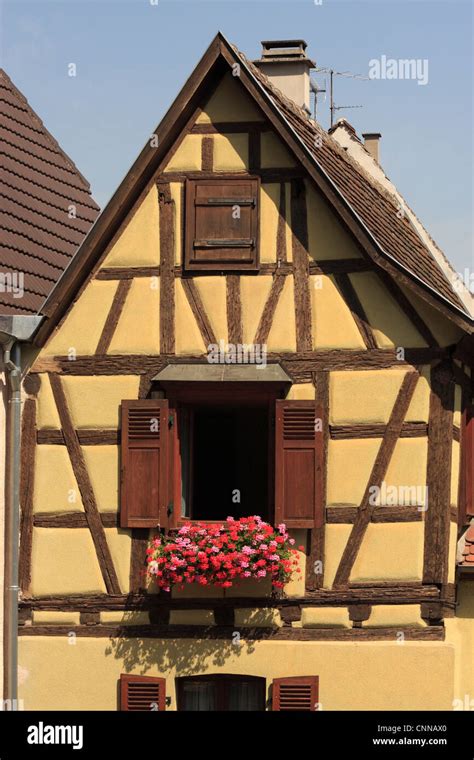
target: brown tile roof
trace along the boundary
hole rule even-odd
[[[90,186],[71,160],[64,152],[5,72],[0,68],[0,277],[0,314],[33,314],[38,312],[98,215],[99,209],[90,193]],[[17,298],[4,285],[5,279],[15,272],[24,274],[24,296]],[[69,218],[68,209],[73,203],[76,208],[76,218]]]
[[[469,527],[463,537],[464,544],[464,548],[462,550],[462,559],[460,565],[468,567],[474,567],[474,521]]]
[[[371,234],[381,249],[405,269],[464,313],[468,312],[438,263],[421,240],[406,215],[399,218],[399,207],[392,195],[364,171],[358,163],[341,148],[335,139],[278,89],[270,81],[245,55],[232,46],[233,50],[254,76],[305,146],[312,159],[328,177]]]

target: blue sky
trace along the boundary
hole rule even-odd
[[[429,82],[425,87],[412,80],[364,80],[344,78],[336,79],[336,104],[363,104],[363,108],[339,111],[361,132],[378,131],[382,133],[381,160],[385,170],[458,270],[474,267],[473,240],[473,113],[472,90],[473,48],[472,0],[424,0],[371,2],[323,0],[321,6],[312,0],[156,0],[109,0],[1,0],[0,32],[1,64],[91,184],[95,199],[104,206],[215,34],[219,29],[252,59],[259,56],[261,39],[305,38],[309,54],[320,66],[367,75],[370,60],[379,57],[428,59]],[[328,101],[320,103],[318,118],[328,127]],[[69,63],[76,63],[77,77],[67,76]]]

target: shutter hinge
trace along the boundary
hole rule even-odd
[[[167,510],[167,516],[170,518],[174,511],[174,505],[172,500],[168,505]]]
[[[173,428],[174,424],[174,416],[173,414],[169,414],[168,421],[168,425],[170,429]]]

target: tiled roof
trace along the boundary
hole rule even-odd
[[[245,55],[232,46],[235,52],[249,69],[305,146],[314,161],[331,180],[345,200],[361,220],[381,249],[405,269],[464,313],[468,314],[465,307],[438,263],[421,240],[406,215],[401,216],[400,209],[392,195],[364,171],[358,163],[342,149],[334,138],[292,101],[287,98]]]
[[[90,186],[71,160],[63,151],[4,71],[0,70],[0,314],[32,314],[37,313],[98,215],[99,210],[90,193]],[[23,297],[16,297],[8,286],[8,278],[15,273],[23,273]],[[69,217],[69,208],[74,205],[76,216]]]
[[[474,523],[473,521],[462,538],[464,546],[461,553],[462,557],[460,564],[467,567],[474,567]]]

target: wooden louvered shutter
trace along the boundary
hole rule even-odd
[[[275,488],[275,524],[283,522],[290,528],[310,528],[319,527],[323,524],[324,508],[322,493],[322,468],[323,436],[320,426],[322,418],[322,407],[314,401],[298,401],[276,400],[275,447],[276,453]]]
[[[258,265],[258,207],[259,181],[258,177],[248,177],[235,179],[187,179],[186,186],[185,268],[195,270],[256,269]]]
[[[319,678],[316,676],[308,676],[304,677],[292,677],[273,679],[272,711],[316,711],[318,708],[318,688]]]
[[[164,711],[166,706],[166,680],[163,678],[142,676],[126,675],[122,674],[120,678],[120,709],[123,711]]]
[[[123,401],[121,407],[121,502],[120,523],[121,527],[151,527],[167,525],[167,511],[169,495],[169,456],[168,401],[161,399]]]

